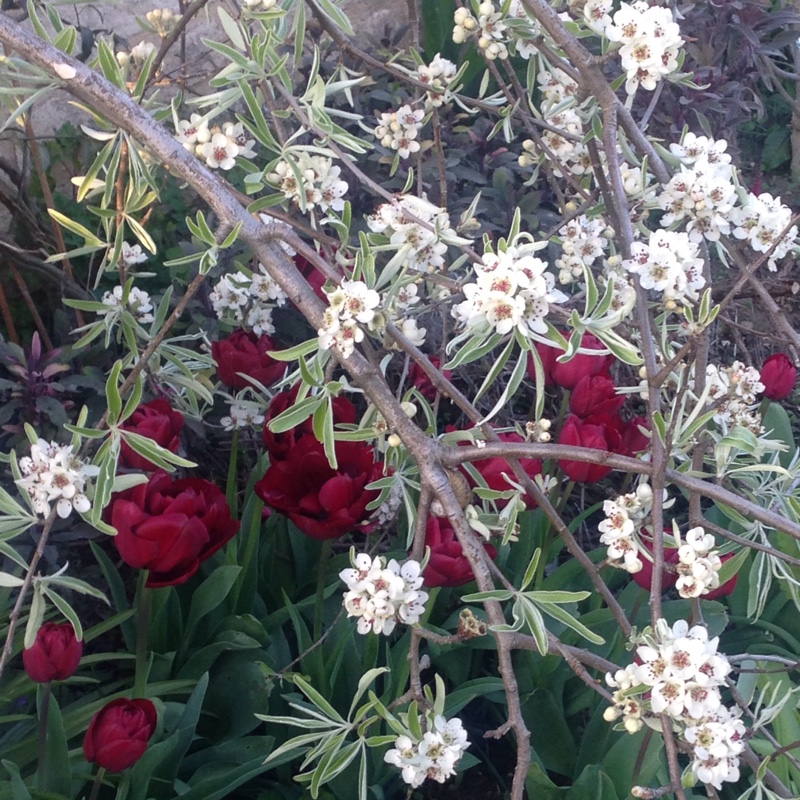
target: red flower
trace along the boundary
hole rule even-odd
[[[23,650],[23,662],[26,673],[34,682],[47,683],[54,680],[65,680],[74,674],[77,669],[83,653],[83,641],[77,640],[71,623],[60,624],[49,622],[40,627],[34,643],[30,648]]]
[[[633,580],[642,588],[650,592],[652,585],[652,580],[654,571],[653,566],[653,562],[644,555],[640,555],[640,559],[643,565],[643,569],[633,575]],[[678,576],[675,570],[664,569],[662,573],[662,589],[665,590],[673,587],[676,583]],[[679,560],[678,549],[674,547],[670,547],[664,546],[664,560],[666,564],[676,565]],[[652,540],[643,536],[642,543],[652,557],[653,549]]]
[[[430,516],[427,522],[425,543],[430,549],[430,558],[423,575],[425,586],[459,587],[475,579],[473,572],[448,518]],[[498,553],[491,544],[483,544],[487,552],[494,561]]]
[[[702,599],[712,600],[731,595],[734,591],[738,581],[739,573],[737,572],[733,577],[709,593],[701,595]],[[720,556],[720,560],[723,564],[730,559],[734,557],[735,554],[731,552]]]
[[[473,466],[479,472],[490,489],[498,491],[508,491],[514,488],[503,476],[504,472],[512,480],[516,481],[513,471],[507,460],[498,457],[473,461]],[[519,461],[523,469],[531,479],[542,473],[542,463],[539,459],[521,458]],[[516,433],[511,432],[497,434],[500,440],[506,442],[524,442],[524,438]],[[527,492],[524,498],[527,509],[536,508],[536,502]],[[494,501],[500,509],[507,505],[507,500],[499,499]],[[469,482],[474,486],[474,480]]]
[[[120,772],[128,768],[138,761],[144,753],[157,725],[157,713],[153,703],[146,699],[130,699],[120,698],[110,702],[97,712],[92,719],[84,739],[83,748],[87,761],[95,763],[111,772]]]
[[[277,393],[270,402],[262,435],[265,448],[269,453],[272,462],[286,458],[289,452],[304,435],[313,435],[313,423],[312,416],[293,428],[282,433],[274,433],[269,430],[268,425],[270,421],[291,407],[296,404],[297,387]],[[357,414],[355,406],[345,395],[340,395],[332,399],[332,406],[334,418],[334,424],[350,424],[355,423]]]
[[[139,406],[125,423],[120,426],[123,430],[131,431],[151,439],[161,446],[174,453],[178,451],[181,433],[184,425],[184,415],[172,409],[165,399],[159,398],[148,403]],[[121,446],[119,466],[148,472],[158,469],[155,465],[137,453],[123,440]]]
[[[790,396],[795,388],[797,380],[797,368],[786,353],[777,353],[767,358],[760,369],[761,382],[765,385],[764,394],[767,398],[778,401],[783,400]]]
[[[637,416],[623,424],[621,431],[621,441],[619,453],[630,457],[634,457],[639,453],[647,450],[650,445],[650,438],[639,429],[643,428],[647,430],[650,430],[649,420],[644,416]]]
[[[317,269],[302,255],[296,254],[293,259],[298,269],[309,284],[317,296],[327,304],[329,299],[322,288],[326,282],[326,277]]]
[[[599,414],[616,414],[624,404],[626,399],[624,395],[617,394],[614,381],[606,374],[589,375],[585,374],[576,384],[570,396],[569,403],[571,412],[579,417],[584,418]]]
[[[561,363],[556,360],[564,353],[557,348],[546,345],[537,342],[535,346],[543,364],[546,385],[555,384],[563,388],[573,390],[581,378],[587,375],[607,374],[615,359],[612,354],[585,355],[580,353],[576,355],[566,363]],[[606,349],[601,341],[591,333],[584,333],[581,342],[581,349],[596,350]],[[528,376],[535,381],[535,371],[532,358],[528,362]]]
[[[258,337],[254,333],[241,330],[232,333],[228,338],[212,343],[212,356],[217,363],[219,378],[227,387],[237,390],[253,386],[241,373],[250,377],[267,387],[275,383],[283,377],[286,365],[282,362],[273,359],[267,352],[278,349],[266,333]]]
[[[141,484],[116,496],[111,505],[110,522],[119,531],[114,541],[122,560],[133,568],[150,570],[147,587],[159,587],[182,584],[198,571],[200,563],[208,558],[235,535],[239,528],[239,521],[233,520],[223,492],[211,482],[194,478],[175,480],[164,471],[156,471],[146,484]]]
[[[409,370],[408,377],[410,383],[415,386],[424,397],[433,403],[435,399],[437,391],[432,381],[417,362],[413,362]],[[432,365],[438,370],[441,365],[441,360],[438,356],[432,355],[427,357]],[[452,374],[452,370],[443,370],[442,374],[448,381]]]
[[[582,420],[573,415],[568,415],[558,439],[558,443],[612,452],[619,452],[621,438],[614,419],[606,414]],[[610,472],[612,468],[599,464],[592,464],[579,461],[563,459],[559,461],[559,466],[572,481],[586,483],[599,481]]]
[[[374,460],[372,448],[361,442],[337,442],[335,446],[338,470],[331,469],[322,445],[311,434],[306,434],[288,451],[284,459],[272,463],[264,476],[255,486],[255,491],[271,508],[285,515],[304,533],[312,538],[320,540],[336,538],[356,529],[368,532],[362,524],[368,515],[367,505],[378,496],[378,490],[368,490],[364,487],[382,475],[382,464]]]

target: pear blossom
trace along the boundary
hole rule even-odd
[[[147,292],[132,285],[129,291],[125,308],[134,318],[137,322],[142,324],[152,322],[154,318],[152,313],[153,307],[150,296]],[[108,307],[108,311],[97,311],[100,316],[123,310],[123,298],[124,290],[122,286],[116,285],[111,292],[104,292],[101,302]]]
[[[219,168],[225,170],[229,170],[235,166],[235,161],[236,157],[239,153],[239,147],[234,143],[222,132],[213,134],[211,140],[203,144],[201,149],[202,155],[205,159],[208,166],[214,169]]]
[[[99,472],[99,467],[85,463],[72,453],[72,446],[65,446],[39,439],[37,443],[31,445],[30,455],[19,459],[19,467],[22,477],[16,481],[17,485],[28,494],[32,502],[34,513],[47,518],[51,511],[51,503],[56,502],[56,514],[61,518],[67,518],[73,509],[81,514],[89,511],[91,504],[85,492],[88,477],[95,477]]]
[[[420,563],[410,559],[401,564],[393,559],[386,563],[386,559],[380,556],[373,558],[364,553],[351,556],[352,568],[340,571],[340,578],[348,587],[342,602],[350,617],[357,617],[357,631],[362,634],[372,633],[390,635],[398,622],[411,626],[417,622],[424,611],[424,605],[428,598],[427,592],[421,590],[423,582]]]

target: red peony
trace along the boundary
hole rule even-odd
[[[49,622],[40,627],[33,645],[23,651],[23,662],[26,673],[34,682],[47,683],[54,680],[64,680],[70,677],[76,672],[83,653],[83,641],[78,641],[71,623],[60,624]]]
[[[135,764],[144,753],[157,725],[157,713],[153,703],[146,699],[130,699],[120,698],[110,702],[97,712],[92,719],[84,739],[83,748],[87,761],[95,763],[111,772],[120,772]]]
[[[119,531],[114,541],[122,560],[133,568],[150,570],[147,587],[159,587],[182,584],[198,571],[200,563],[208,558],[233,537],[239,529],[239,522],[232,518],[224,493],[210,481],[192,478],[175,480],[166,472],[157,470],[146,484],[141,484],[115,496],[111,504],[110,523]]]
[[[258,337],[255,333],[238,330],[225,339],[212,343],[212,355],[217,364],[219,379],[228,387],[237,390],[254,385],[242,375],[247,375],[265,386],[271,386],[283,377],[286,365],[282,362],[274,360],[268,353],[278,348],[266,333]]]
[[[148,403],[140,405],[126,422],[119,427],[151,439],[161,446],[174,453],[178,451],[181,433],[184,425],[184,415],[172,409],[165,399],[159,398]],[[158,469],[154,464],[134,451],[123,439],[121,445],[119,466],[148,472]]]
[[[368,532],[362,524],[369,514],[366,506],[379,495],[377,490],[366,490],[366,485],[382,476],[382,464],[374,460],[372,448],[364,443],[340,441],[335,444],[338,467],[335,471],[330,466],[322,445],[312,434],[306,434],[295,443],[282,460],[274,461],[262,479],[255,484],[255,491],[271,508],[285,515],[304,533],[312,538],[320,540],[336,538],[352,531]]]
[[[274,433],[270,431],[268,426],[270,421],[296,404],[297,387],[277,393],[271,400],[267,413],[262,436],[265,449],[269,452],[271,461],[282,460],[301,438],[307,435],[313,435],[313,420],[311,416],[295,427],[282,433]],[[352,424],[356,422],[357,413],[354,404],[344,395],[340,395],[332,399],[332,406],[334,418],[334,424]]]
[[[607,414],[581,420],[576,415],[569,415],[566,420],[558,438],[558,443],[568,445],[595,449],[610,452],[619,452],[621,439],[615,420]],[[611,467],[566,459],[560,459],[559,466],[570,479],[575,482],[588,483],[599,481],[611,472]]]
[[[767,358],[762,365],[760,372],[761,382],[765,385],[764,394],[768,399],[780,401],[788,398],[794,390],[797,382],[797,368],[786,353],[777,353]]]

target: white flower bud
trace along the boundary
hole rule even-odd
[[[402,440],[397,434],[393,433],[388,436],[387,441],[389,446],[394,448],[402,446]]]

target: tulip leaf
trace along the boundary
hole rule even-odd
[[[11,781],[12,797],[16,800],[32,800],[32,797],[20,774],[19,767],[11,760],[3,759],[1,763],[5,768],[11,777]]]
[[[60,707],[55,697],[51,693],[49,697],[48,709],[46,745],[44,763],[39,763],[40,777],[39,788],[44,791],[58,793],[71,784],[71,773],[68,746]],[[44,687],[40,686],[37,695],[37,701],[39,708],[39,717],[42,718],[42,703],[44,699]]]
[[[226,599],[243,567],[236,565],[223,565],[215,569],[193,594],[183,642],[189,643],[197,625],[202,619],[214,610]]]

